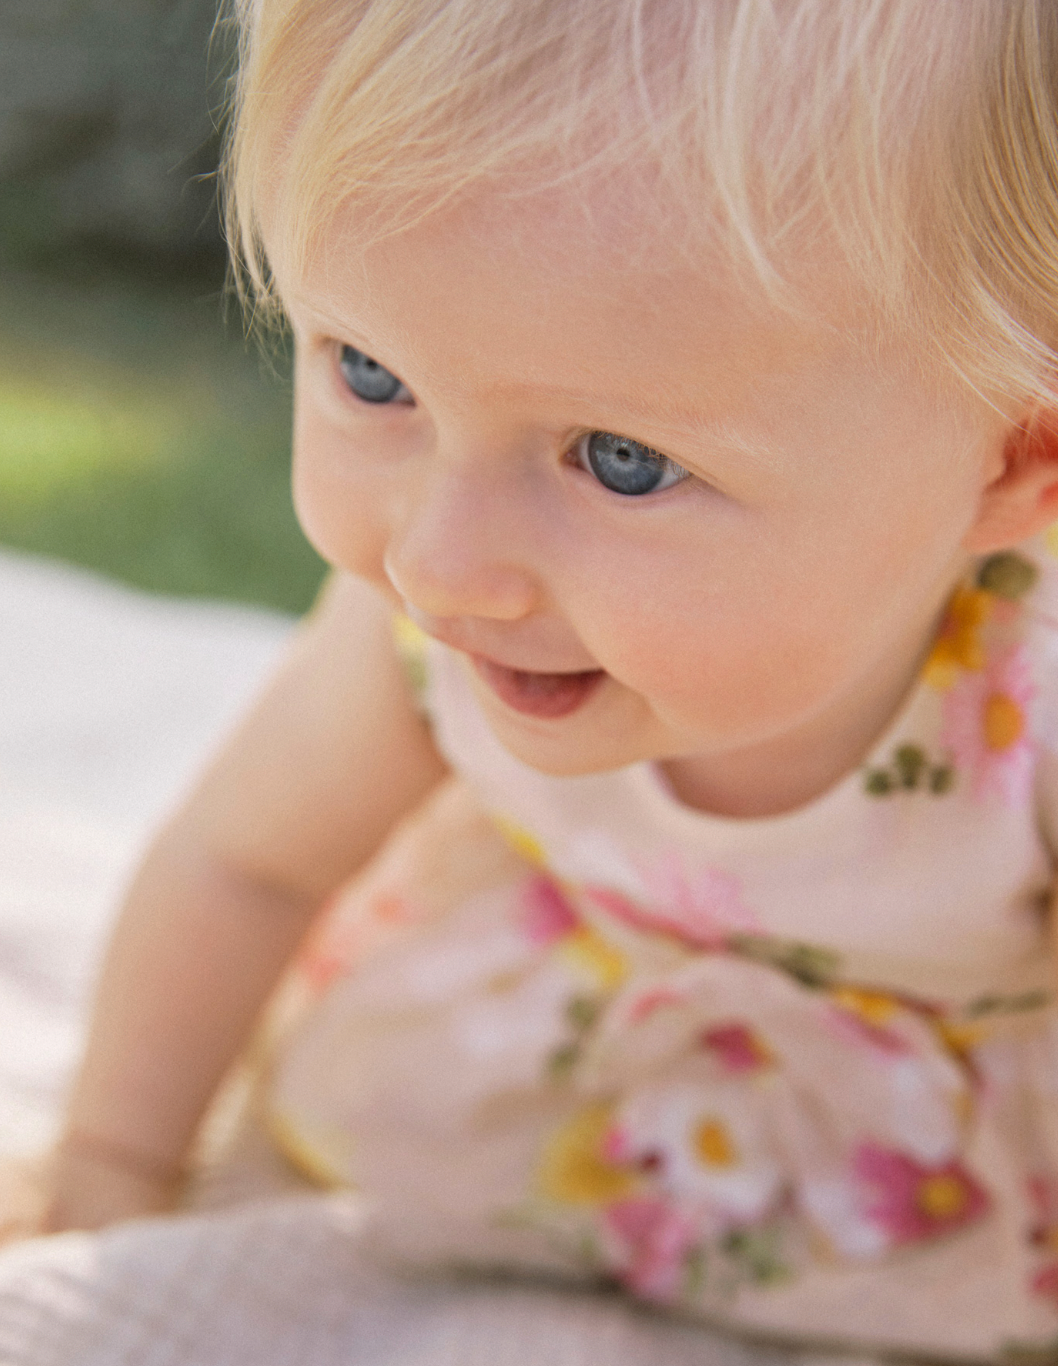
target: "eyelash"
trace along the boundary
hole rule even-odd
[[[690,477],[689,472],[668,457],[643,443],[602,429],[595,429],[583,434],[568,452],[567,459],[596,480],[604,488],[620,497],[640,497],[665,491]],[[347,344],[338,344],[336,366],[342,387],[361,403],[371,406],[414,405],[414,398],[399,377],[366,354]],[[598,437],[597,449],[592,448]]]
[[[414,400],[409,390],[399,378],[365,353],[347,344],[337,345],[335,365],[339,382],[358,401],[368,405],[382,407],[393,404],[406,405],[414,404]],[[373,392],[363,392],[355,386],[358,378],[362,388]]]
[[[596,429],[583,434],[571,449],[572,463],[589,474],[604,488],[622,497],[641,497],[666,491],[691,477],[690,472],[662,453],[644,443],[607,431]],[[595,438],[604,438],[603,451],[593,459],[592,444]],[[631,485],[620,486],[614,472],[623,476],[631,475]],[[653,482],[649,481],[656,472],[658,478]],[[607,469],[611,461],[617,462]]]

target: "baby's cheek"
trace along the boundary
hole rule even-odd
[[[318,449],[310,451],[297,442],[293,470],[293,499],[298,519],[307,538],[320,555],[329,563],[374,583],[380,582],[383,577],[384,538],[374,499],[366,487],[355,487],[341,466]]]
[[[749,740],[793,722],[816,707],[845,682],[853,666],[846,643],[807,613],[783,613],[754,602],[744,602],[741,610],[703,611],[696,622],[680,619],[644,621],[612,658],[611,671],[624,683],[651,700],[656,710],[675,724],[699,730],[718,739]]]

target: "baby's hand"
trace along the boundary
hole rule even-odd
[[[47,1203],[46,1187],[47,1183],[46,1173],[47,1159],[3,1158],[0,1162],[0,1244],[35,1235],[41,1232]]]
[[[93,1229],[125,1219],[166,1212],[175,1207],[184,1183],[183,1171],[130,1148],[91,1135],[76,1133],[67,1134],[49,1160],[50,1172],[41,1230],[48,1233],[76,1229]]]
[[[110,1145],[69,1138],[46,1157],[34,1160],[10,1160],[0,1164],[0,1242],[75,1229],[93,1229],[125,1219],[166,1212],[176,1205],[182,1183],[180,1173],[163,1169],[151,1170],[151,1163]]]

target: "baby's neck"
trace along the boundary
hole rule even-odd
[[[718,753],[667,760],[660,766],[675,796],[688,806],[713,814],[745,819],[772,816],[797,809],[817,799],[863,763],[916,684],[936,631],[936,613],[903,652],[895,652],[886,669],[873,665],[855,687],[797,727],[753,745]]]
[[[861,762],[884,723],[858,744],[849,743],[838,751],[832,743],[806,750],[800,740],[795,746],[788,737],[747,749],[702,759],[694,757],[667,761],[660,765],[675,796],[686,805],[709,814],[746,819],[774,816],[803,807],[828,791]]]

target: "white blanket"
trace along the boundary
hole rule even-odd
[[[143,840],[276,658],[291,627],[286,619],[254,610],[152,599],[66,569],[0,552],[0,1094],[0,1154],[34,1152],[53,1134],[63,1088],[77,1055],[91,981],[117,897]],[[810,1358],[741,1344],[703,1329],[650,1316],[613,1299],[540,1286],[403,1280],[371,1266],[359,1248],[356,1204],[342,1197],[272,1198],[207,1214],[129,1224],[98,1235],[71,1235],[17,1245],[0,1254],[0,1366],[450,1366],[803,1366]]]
[[[87,997],[99,950],[122,884],[151,828],[194,773],[214,741],[248,700],[282,648],[291,623],[276,614],[212,604],[165,601],[130,592],[92,576],[8,553],[0,556],[0,1152],[34,1151],[51,1136],[62,1086],[76,1055]]]

